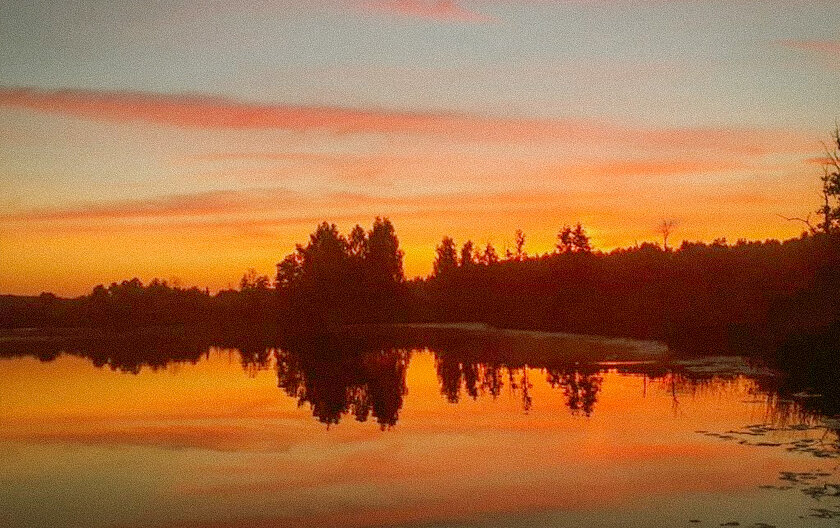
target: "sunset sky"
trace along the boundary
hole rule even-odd
[[[658,238],[655,227],[664,217],[676,220],[675,241],[798,236],[803,227],[778,216],[804,216],[817,208],[820,147],[840,114],[840,3],[835,0],[479,0],[469,1],[369,0],[148,2],[7,0],[0,5],[0,293],[80,295],[99,283],[156,276],[214,290],[236,284],[246,267],[266,273],[322,220],[334,222],[346,233],[356,222],[369,227],[375,215],[389,215],[400,237],[408,276],[429,274],[435,245],[444,234],[504,248],[517,228],[525,230],[529,252],[550,251],[559,226],[581,220],[602,250]]]

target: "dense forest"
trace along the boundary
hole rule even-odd
[[[208,326],[220,331],[269,326],[284,334],[315,334],[332,332],[350,325],[408,322],[482,322],[496,327],[659,339],[681,352],[742,352],[765,353],[802,348],[826,350],[832,362],[840,334],[840,132],[835,131],[831,150],[827,148],[818,223],[812,223],[810,216],[799,220],[807,227],[801,237],[789,240],[685,242],[675,249],[666,244],[671,225],[663,222],[663,244],[646,243],[606,252],[594,249],[583,225],[561,227],[553,253],[528,255],[525,234],[517,230],[515,247],[501,254],[490,244],[478,249],[470,240],[459,245],[446,236],[438,246],[431,276],[406,281],[396,229],[387,218],[376,218],[369,231],[357,225],[345,236],[332,224],[322,222],[304,243],[278,263],[274,281],[251,270],[243,276],[238,289],[217,292],[173,286],[156,279],[145,285],[138,279],[96,286],[89,295],[68,300],[46,293],[36,297],[0,296],[0,328],[45,327],[103,327],[118,330],[152,326]]]
[[[521,250],[499,258],[491,246],[478,253],[466,241],[459,251],[448,237],[439,244],[432,276],[407,282],[403,276],[399,243],[390,221],[378,218],[369,232],[357,227],[345,238],[332,224],[320,224],[306,246],[301,245],[278,265],[276,281],[248,272],[237,289],[211,294],[205,290],[177,288],[156,279],[145,286],[138,278],[95,288],[90,295],[66,300],[47,293],[37,297],[3,296],[0,323],[3,327],[107,327],[115,329],[176,325],[211,325],[217,328],[272,324],[287,332],[324,332],[355,324],[402,322],[481,322],[498,327],[662,339],[676,349],[720,349],[777,346],[789,336],[826,330],[840,318],[840,234],[818,232],[787,241],[684,243],[676,250],[649,243],[605,253],[591,249],[581,226],[562,230],[555,253],[529,256]],[[564,242],[563,235],[569,229],[587,243]]]

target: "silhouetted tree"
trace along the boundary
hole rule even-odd
[[[403,289],[404,275],[402,261],[403,255],[393,224],[386,218],[377,217],[370,231],[366,232],[358,225],[351,230],[348,239],[342,236],[334,224],[321,223],[306,246],[297,245],[295,251],[278,264],[276,283],[279,309],[283,312],[287,325],[297,330],[317,331],[330,330],[349,323],[394,321],[404,317],[405,310]]]
[[[480,259],[481,264],[486,266],[490,266],[495,264],[499,262],[499,258],[497,253],[493,245],[489,241],[485,247]]]
[[[359,258],[363,258],[365,253],[367,250],[367,234],[361,226],[357,224],[351,231],[348,237],[348,248],[351,257]]]
[[[443,238],[441,242],[436,248],[436,256],[433,265],[433,276],[439,277],[448,273],[458,267],[458,259],[456,247],[454,240],[448,236]]]
[[[562,254],[569,253],[588,253],[592,251],[591,243],[589,238],[581,224],[578,222],[574,228],[567,225],[562,228],[558,234],[557,252]]]
[[[462,246],[460,253],[460,267],[469,267],[476,264],[476,258],[475,254],[474,245],[472,241],[468,239]]]
[[[381,322],[400,319],[403,308],[401,304],[401,288],[404,281],[403,260],[404,253],[399,246],[399,241],[392,223],[386,218],[376,217],[371,230],[368,234],[363,255],[364,260],[362,286],[360,294],[361,298],[356,301],[362,306],[364,298],[368,300],[368,312],[363,319]]]
[[[296,290],[292,305],[299,324],[316,329],[328,329],[343,325],[350,310],[348,305],[350,289],[346,279],[350,266],[349,247],[347,241],[339,232],[336,225],[324,222],[317,227],[306,247],[301,249],[301,268],[300,283]]]
[[[810,212],[805,218],[780,216],[786,220],[800,222],[807,226],[807,234],[830,233],[840,232],[840,125],[836,125],[829,144],[823,143],[825,158],[821,159],[823,174],[820,179],[821,183],[821,192],[822,203],[816,212],[823,219],[816,225],[812,224]]]
[[[303,250],[301,246],[298,246],[295,252],[286,256],[281,262],[277,264],[277,273],[275,283],[275,288],[279,291],[288,290],[300,280],[303,268]]]
[[[823,167],[824,173],[821,179],[822,186],[821,191],[823,203],[817,212],[823,219],[820,225],[821,231],[825,233],[840,231],[840,126],[836,126],[831,139],[831,143],[825,146],[826,162]]]
[[[517,229],[515,233],[515,248],[514,259],[519,262],[523,261],[527,258],[527,254],[524,250],[525,242],[525,237],[524,233],[521,229]]]
[[[368,235],[364,251],[364,257],[369,271],[375,282],[380,283],[396,284],[404,281],[403,265],[402,261],[404,254],[399,247],[399,243],[393,224],[386,218],[376,217],[372,229]]]
[[[254,268],[249,268],[240,280],[240,291],[246,292],[250,291],[259,290],[264,291],[269,289],[270,282],[267,276],[258,274]],[[155,287],[153,283],[150,287]]]
[[[657,228],[657,232],[662,235],[663,239],[663,248],[665,251],[669,251],[668,243],[668,239],[672,232],[676,224],[673,220],[663,219]]]

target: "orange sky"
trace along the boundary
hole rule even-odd
[[[521,227],[530,253],[551,251],[560,226],[582,221],[599,249],[609,249],[658,238],[655,225],[667,218],[677,222],[671,241],[797,237],[803,227],[778,216],[805,216],[818,206],[820,141],[830,132],[840,43],[817,24],[839,9],[834,1],[792,5],[781,11],[751,0],[738,0],[723,8],[715,2],[565,2],[460,2],[320,0],[305,6],[274,0],[256,7],[214,4],[202,11],[178,1],[155,15],[137,7],[93,2],[84,14],[46,5],[36,11],[14,1],[0,28],[10,39],[0,60],[0,269],[0,293],[79,295],[96,285],[138,276],[145,281],[158,277],[216,290],[235,284],[248,267],[273,276],[275,264],[324,219],[348,232],[356,222],[368,227],[375,216],[390,216],[401,239],[408,276],[429,274],[435,244],[445,235],[504,248]]]
[[[0,91],[0,107],[12,114],[22,130],[21,148],[58,149],[68,158],[56,160],[69,179],[44,188],[39,196],[17,197],[31,205],[13,207],[0,216],[4,266],[0,274],[2,292],[82,294],[98,283],[138,276],[145,280],[157,276],[214,289],[236,283],[240,273],[250,266],[270,275],[275,264],[323,220],[334,221],[346,232],[356,223],[368,226],[375,215],[388,215],[396,225],[404,250],[408,276],[424,275],[430,271],[434,245],[443,235],[506,247],[519,227],[525,231],[530,253],[550,251],[560,225],[582,220],[599,248],[607,249],[656,238],[655,227],[662,218],[677,219],[676,239],[791,237],[802,228],[776,215],[797,215],[812,208],[818,169],[811,138],[784,130],[699,128],[633,129],[595,121],[493,119],[461,115],[346,111],[341,109],[242,105],[225,101],[112,94]],[[66,196],[67,187],[86,170],[92,173],[87,192]],[[60,147],[45,146],[58,129]],[[150,166],[156,175],[143,181]]]

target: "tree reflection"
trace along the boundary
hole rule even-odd
[[[765,402],[771,422],[840,414],[840,395],[833,370],[793,368],[776,375],[759,374],[767,369],[738,358],[727,360],[711,358],[705,364],[687,361],[601,364],[563,358],[570,357],[484,340],[448,335],[429,340],[415,336],[332,334],[317,337],[289,339],[248,328],[236,335],[218,336],[182,331],[89,335],[70,335],[0,341],[0,358],[30,356],[46,362],[65,354],[83,357],[98,367],[135,375],[146,369],[155,371],[183,363],[194,364],[218,351],[236,355],[246,375],[253,377],[266,369],[275,369],[278,387],[302,407],[307,406],[317,420],[331,427],[349,416],[360,422],[373,421],[383,429],[397,425],[407,392],[406,377],[412,350],[424,350],[433,355],[435,372],[441,397],[452,404],[483,398],[498,399],[505,391],[519,399],[521,410],[529,412],[534,404],[534,381],[544,378],[548,386],[561,393],[566,411],[586,418],[595,415],[606,372],[639,377],[639,397],[646,397],[648,386],[672,395],[676,406],[679,397],[691,397],[703,391],[743,390],[745,382]],[[729,361],[729,371],[714,366]]]
[[[258,372],[268,369],[271,363],[272,357],[272,349],[264,347],[239,349],[240,360],[243,369],[249,377],[255,377]]]
[[[462,360],[455,355],[447,353],[435,353],[435,367],[442,394],[449,403],[459,403],[462,393],[474,400],[478,399],[480,395],[487,395],[494,399],[500,395],[505,384],[503,380],[506,372],[508,379],[508,387],[516,393],[520,387],[526,387],[523,399],[528,399],[527,390],[531,386],[527,381],[527,370],[511,368],[496,364]]]
[[[155,371],[167,368],[170,364],[181,363],[196,364],[210,352],[210,347],[207,341],[190,336],[178,329],[165,332],[110,333],[107,339],[80,334],[43,336],[36,340],[10,339],[0,342],[0,357],[12,357],[31,356],[45,362],[52,361],[63,355],[83,357],[99,368],[107,368],[114,371],[138,375],[144,368]]]
[[[564,370],[558,369],[547,369],[547,381],[552,388],[561,388],[566,398],[566,404],[573,414],[581,413],[588,417],[592,414],[603,379],[597,371]]]
[[[368,351],[361,348],[354,348],[347,342],[326,339],[297,342],[275,350],[278,385],[285,393],[297,400],[299,406],[309,405],[315,418],[328,425],[338,424],[345,415],[352,415],[358,422],[366,422],[371,416],[383,429],[396,425],[406,392],[406,374],[411,353],[400,349],[387,349]]]
[[[463,393],[475,400],[481,395],[487,395],[494,399],[500,395],[505,384],[503,380],[506,375],[509,390],[520,397],[523,410],[528,412],[534,403],[531,393],[533,386],[529,376],[530,367],[526,365],[515,367],[496,364],[465,361],[452,354],[437,352],[435,365],[442,395],[451,403],[458,403]],[[566,405],[573,414],[582,413],[589,417],[593,411],[602,380],[597,366],[590,371],[583,371],[565,367],[539,368],[546,371],[548,384],[553,388],[561,388],[566,398]]]

